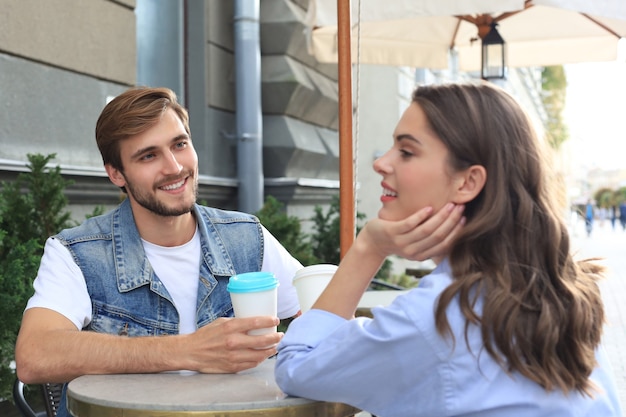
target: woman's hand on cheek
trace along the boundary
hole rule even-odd
[[[465,222],[462,216],[464,206],[450,203],[431,216],[432,208],[427,207],[400,221],[389,221],[377,219],[368,222],[359,235],[363,234],[362,238],[366,239],[378,254],[385,257],[393,254],[411,260],[422,261],[431,258],[442,258],[450,251],[455,238]]]

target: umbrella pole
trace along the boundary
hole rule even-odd
[[[353,144],[352,131],[352,94],[351,27],[350,0],[337,0],[338,52],[339,128],[339,143],[340,207],[340,253],[341,259],[353,243],[355,235],[355,223],[354,178]]]

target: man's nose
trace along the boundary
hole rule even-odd
[[[178,173],[182,171],[183,167],[178,161],[175,154],[171,152],[170,152],[166,154],[166,155],[164,163],[164,171],[169,174],[174,173]]]

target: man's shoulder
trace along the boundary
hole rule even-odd
[[[114,209],[103,214],[85,219],[85,220],[76,226],[64,229],[57,234],[56,236],[69,241],[81,237],[97,235],[108,235],[112,233],[111,226],[111,217],[117,209]]]
[[[257,217],[251,214],[237,211],[220,209],[196,204],[196,211],[208,220],[214,223],[233,222],[237,222],[260,223]]]

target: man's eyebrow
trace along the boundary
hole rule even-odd
[[[191,140],[190,136],[188,134],[184,133],[178,135],[171,140],[172,143],[177,142],[181,140]]]
[[[130,156],[130,159],[136,159],[142,155],[153,151],[157,149],[157,147],[155,146],[150,146],[143,148],[139,149]]]
[[[155,146],[147,146],[149,147],[142,148],[133,153],[130,157],[131,159],[135,159],[141,156],[142,154],[151,152],[157,149],[159,147]],[[175,136],[170,141],[171,144],[181,141],[179,140],[190,140],[190,137],[186,133]]]

